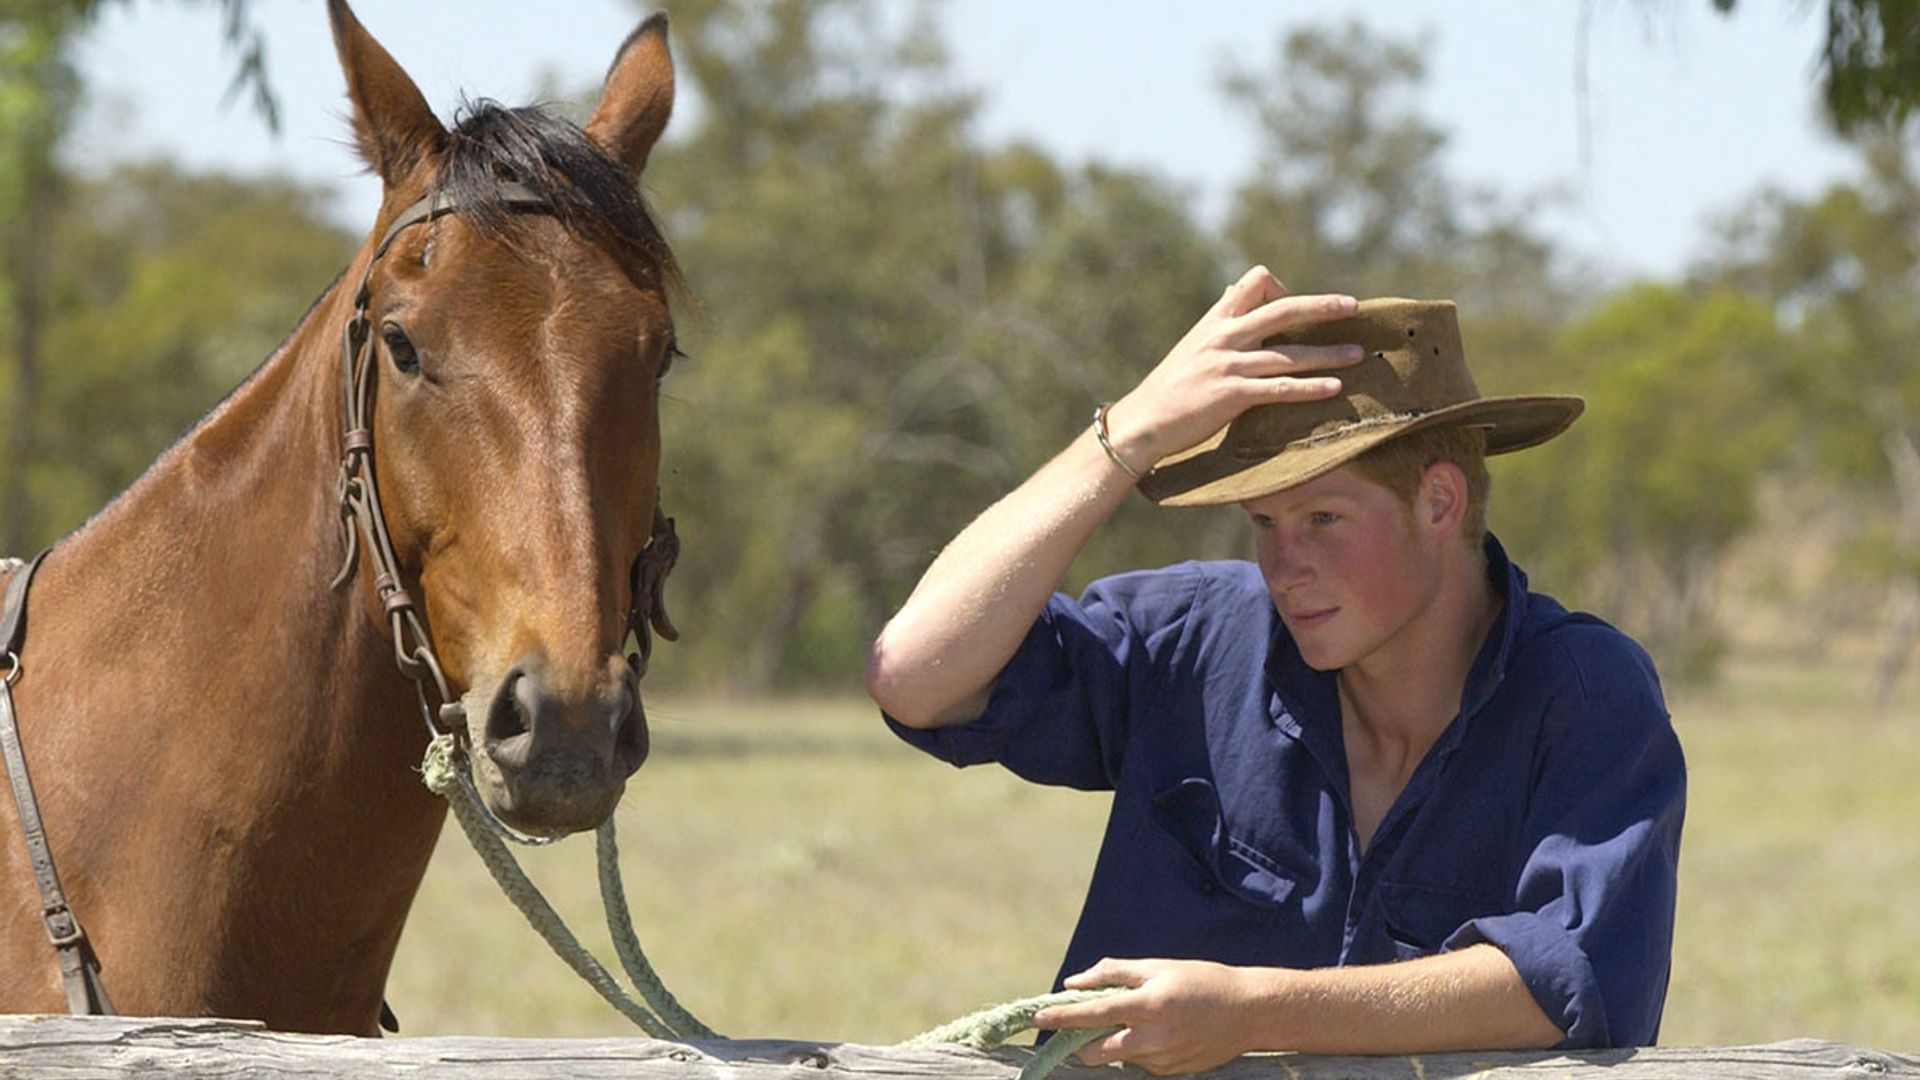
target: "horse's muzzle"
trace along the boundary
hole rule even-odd
[[[507,671],[478,723],[470,722],[470,738],[476,747],[475,772],[481,794],[504,823],[534,835],[559,835],[595,828],[610,816],[622,795],[626,779],[638,769],[648,754],[649,738],[636,687],[624,663],[599,686],[586,693],[563,694],[548,676],[545,663],[527,658]]]

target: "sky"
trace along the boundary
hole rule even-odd
[[[1703,248],[1708,225],[1766,184],[1805,194],[1856,171],[1852,153],[1824,133],[1818,120],[1816,59],[1825,10],[1804,0],[1745,0],[1732,18],[1716,14],[1707,0],[1185,0],[947,0],[937,9],[953,62],[952,82],[983,97],[977,132],[986,142],[1028,138],[1070,162],[1098,160],[1153,172],[1182,187],[1209,220],[1218,220],[1231,189],[1255,167],[1251,120],[1226,104],[1217,87],[1223,65],[1270,69],[1288,29],[1360,19],[1377,31],[1420,41],[1429,69],[1422,109],[1450,137],[1445,162],[1452,177],[1517,200],[1558,189],[1563,202],[1536,220],[1541,230],[1614,277],[1679,275]],[[368,222],[379,195],[347,143],[344,96],[321,0],[253,0],[254,17],[267,32],[269,73],[282,107],[283,131],[274,139],[244,99],[222,105],[234,63],[224,49],[217,6],[165,0],[110,5],[83,45],[78,60],[96,95],[72,154],[83,167],[159,151],[193,165],[245,171],[278,170],[341,189],[335,209],[342,222]],[[358,16],[410,73],[444,120],[464,93],[521,104],[543,85],[592,86],[644,10],[628,0],[359,0]],[[1585,22],[1585,96],[1576,92]],[[1285,276],[1284,251],[1265,260]]]

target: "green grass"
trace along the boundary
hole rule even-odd
[[[997,769],[951,770],[900,745],[861,701],[660,701],[650,705],[656,748],[618,813],[623,861],[638,934],[669,985],[696,1014],[728,1035],[893,1042],[979,1006],[1045,991],[1076,915],[1105,814],[1104,796],[1032,787]],[[1675,963],[1663,1044],[1748,1044],[1808,1035],[1893,1049],[1920,1048],[1920,907],[1908,895],[1920,882],[1920,715],[1911,695],[1882,716],[1867,708],[1857,679],[1773,669],[1735,670],[1722,688],[1673,703],[1692,774]],[[586,1035],[635,1033],[552,956],[495,888],[455,827],[449,825],[401,944],[388,992],[408,1034]],[[528,869],[604,963],[615,963],[600,920],[590,837],[526,855]]]

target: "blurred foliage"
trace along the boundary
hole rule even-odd
[[[35,405],[25,420],[36,454],[0,461],[0,473],[21,490],[33,513],[28,551],[75,527],[145,469],[154,456],[247,375],[290,330],[296,318],[333,278],[353,249],[351,238],[323,220],[324,191],[281,180],[186,174],[168,163],[125,165],[101,176],[72,181],[50,225],[49,255],[37,271],[43,302],[43,363]],[[0,380],[0,406],[12,413],[14,380]],[[16,503],[0,510],[9,517],[20,512]]]
[[[1851,542],[1841,569],[1854,577],[1867,576],[1883,590],[1889,611],[1878,662],[1878,697],[1886,702],[1920,643],[1920,146],[1897,134],[1879,133],[1859,141],[1864,167],[1860,178],[1836,184],[1808,199],[1767,191],[1728,223],[1726,249],[1705,271],[1770,304],[1792,336],[1799,361],[1792,402],[1802,423],[1795,442],[1806,473],[1850,498]]]
[[[1758,477],[1781,459],[1795,428],[1789,348],[1767,304],[1729,289],[1695,292],[1664,285],[1641,285],[1612,296],[1564,330],[1552,350],[1588,403],[1587,414],[1565,437],[1500,463],[1491,524],[1535,573],[1569,596],[1635,629],[1671,678],[1696,679],[1711,672],[1721,650],[1714,612],[1720,566],[1729,546],[1756,524]]]
[[[1823,95],[1828,116],[1841,133],[1857,133],[1866,128],[1899,129],[1920,105],[1920,4],[1912,0],[1827,0],[1827,32],[1820,59],[1823,72]],[[1740,0],[1712,0],[1714,8],[1724,13],[1735,10]]]
[[[279,129],[279,103],[268,79],[265,35],[252,19],[254,0],[179,0],[185,4],[219,7],[225,44],[234,55],[234,75],[228,91],[229,100],[245,94],[256,112],[272,131]],[[11,60],[17,57],[16,46],[27,41],[42,49],[62,50],[69,43],[68,34],[81,28],[111,3],[129,4],[130,0],[0,0],[0,48]]]
[[[36,441],[44,450],[30,472],[29,490],[43,527],[51,536],[75,527],[144,469],[153,457],[258,365],[344,265],[354,240],[323,219],[324,192],[287,181],[184,174],[169,164],[126,165],[104,176],[77,182],[54,228],[53,260],[46,275],[48,306],[47,356]]]
[[[869,641],[940,547],[978,511],[1014,486],[1086,424],[1096,402],[1122,395],[1249,262],[1266,262],[1298,289],[1455,298],[1483,392],[1582,392],[1589,413],[1563,440],[1495,463],[1494,527],[1542,589],[1613,619],[1648,643],[1672,677],[1710,676],[1727,640],[1729,564],[1761,527],[1794,531],[1794,505],[1769,510],[1770,475],[1843,507],[1850,527],[1831,569],[1885,587],[1890,607],[1853,616],[1881,620],[1883,680],[1896,679],[1920,629],[1920,357],[1920,205],[1913,149],[1888,132],[1860,137],[1862,175],[1810,199],[1765,192],[1728,219],[1722,240],[1684,283],[1641,283],[1607,293],[1532,227],[1542,196],[1499,195],[1459,184],[1443,167],[1447,132],[1422,111],[1425,45],[1347,24],[1289,34],[1265,64],[1224,74],[1225,103],[1245,115],[1260,158],[1216,228],[1198,218],[1187,192],[1146,171],[1058,160],[1034,145],[989,145],[974,132],[975,100],[956,90],[928,9],[860,0],[692,0],[674,5],[674,51],[687,103],[646,177],[700,303],[681,315],[681,340],[692,356],[666,385],[663,497],[688,544],[672,592],[685,636],[658,677],[743,691],[853,683]],[[281,181],[190,174],[152,163],[93,177],[46,172],[37,248],[8,262],[0,288],[37,299],[0,312],[0,408],[13,410],[0,514],[39,543],[79,523],[268,352],[347,256],[350,240],[321,223],[316,192]],[[1137,500],[1096,536],[1068,584],[1129,567],[1245,553],[1244,527],[1234,510],[1160,512]],[[80,88],[51,47],[38,74],[0,79],[0,110],[30,83],[55,142]],[[17,236],[23,169],[18,154],[0,162],[0,206]],[[1808,599],[1782,584],[1770,601],[1789,608]],[[8,22],[7,49],[35,48]],[[33,336],[16,333],[27,310],[41,321]],[[45,7],[82,18],[89,4]]]
[[[103,9],[106,0],[0,0],[0,319],[5,319],[6,365],[1,371],[9,398],[4,439],[0,439],[0,550],[20,550],[43,543],[53,524],[42,517],[31,474],[53,449],[38,441],[48,404],[42,399],[43,363],[50,319],[47,279],[54,260],[53,233],[70,185],[58,153],[79,107],[83,87],[69,55],[81,30]],[[270,128],[277,130],[277,103],[266,80],[264,36],[248,19],[250,0],[211,0],[223,9],[225,39],[238,54],[232,93],[251,89],[254,106]]]

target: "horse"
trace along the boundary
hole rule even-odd
[[[579,127],[544,109],[469,102],[449,128],[437,120],[412,80],[341,0],[327,3],[359,154],[383,185],[379,211],[355,257],[262,365],[89,522],[53,546],[32,582],[12,698],[52,852],[118,1012],[254,1018],[277,1030],[376,1035],[388,967],[446,814],[417,771],[433,727],[457,726],[470,749],[478,798],[505,826],[547,838],[593,828],[608,817],[649,749],[637,659],[624,652],[629,633],[671,632],[637,557],[661,540],[659,387],[677,353],[671,305],[685,285],[637,183],[673,109],[674,73],[663,12],[649,17],[618,48],[589,121]],[[60,1012],[66,1005],[13,805],[0,798],[0,1012]]]

